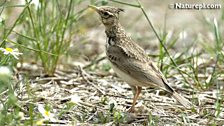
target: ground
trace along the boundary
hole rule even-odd
[[[27,107],[31,102],[35,105],[40,104],[49,104],[52,108],[55,114],[61,113],[59,120],[55,122],[51,122],[48,124],[68,125],[66,124],[83,125],[89,125],[93,124],[104,125],[114,125],[120,122],[120,125],[163,125],[167,124],[172,125],[208,125],[215,122],[217,125],[224,124],[223,114],[224,114],[223,110],[219,110],[219,118],[214,118],[218,111],[214,105],[216,104],[218,92],[216,88],[199,92],[194,89],[186,88],[182,88],[181,84],[175,79],[175,75],[169,79],[173,88],[183,96],[190,100],[196,106],[191,109],[186,109],[167,94],[161,90],[156,90],[145,87],[136,106],[136,113],[127,113],[126,111],[131,105],[133,95],[129,86],[115,75],[113,72],[103,73],[95,72],[86,70],[79,67],[77,67],[70,71],[56,71],[54,77],[46,77],[38,75],[32,75],[32,79],[28,80],[30,84],[29,88],[22,83],[18,83],[19,90],[17,92],[21,103],[21,107]],[[29,71],[29,73],[38,73],[31,69],[21,70],[24,71]],[[28,98],[27,92],[30,92],[33,99]],[[219,78],[220,81],[223,81],[223,78]]]

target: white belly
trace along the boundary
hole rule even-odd
[[[141,83],[129,75],[125,73],[119,69],[114,65],[111,63],[111,65],[115,73],[122,79],[130,85],[135,86],[139,86],[144,87],[148,85],[146,84]]]

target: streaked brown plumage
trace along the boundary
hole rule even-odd
[[[126,34],[119,22],[119,12],[123,11],[123,9],[112,7],[107,6],[97,7],[90,5],[89,7],[93,8],[99,14],[104,25],[106,30],[105,30],[107,37],[106,55],[111,63],[113,69],[118,75],[120,77],[130,85],[134,92],[134,96],[132,106],[128,111],[133,113],[135,104],[141,92],[142,87],[157,87],[166,91],[172,95],[177,101],[187,108],[190,108],[192,104],[188,100],[181,96],[177,93],[169,86],[167,81],[163,75],[157,67],[153,63],[142,48],[138,45],[128,36]]]

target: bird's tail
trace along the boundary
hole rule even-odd
[[[188,100],[182,96],[178,94],[178,93],[174,91],[172,94],[172,98],[173,97],[181,104],[185,107],[189,109],[194,105]]]

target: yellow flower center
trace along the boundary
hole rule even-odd
[[[49,111],[45,111],[45,115],[49,117],[50,114]]]
[[[41,120],[37,121],[36,124],[36,125],[40,126],[38,125],[43,125],[44,121],[42,118]]]
[[[6,51],[11,53],[12,51],[13,53],[13,49],[11,48],[5,48]]]

